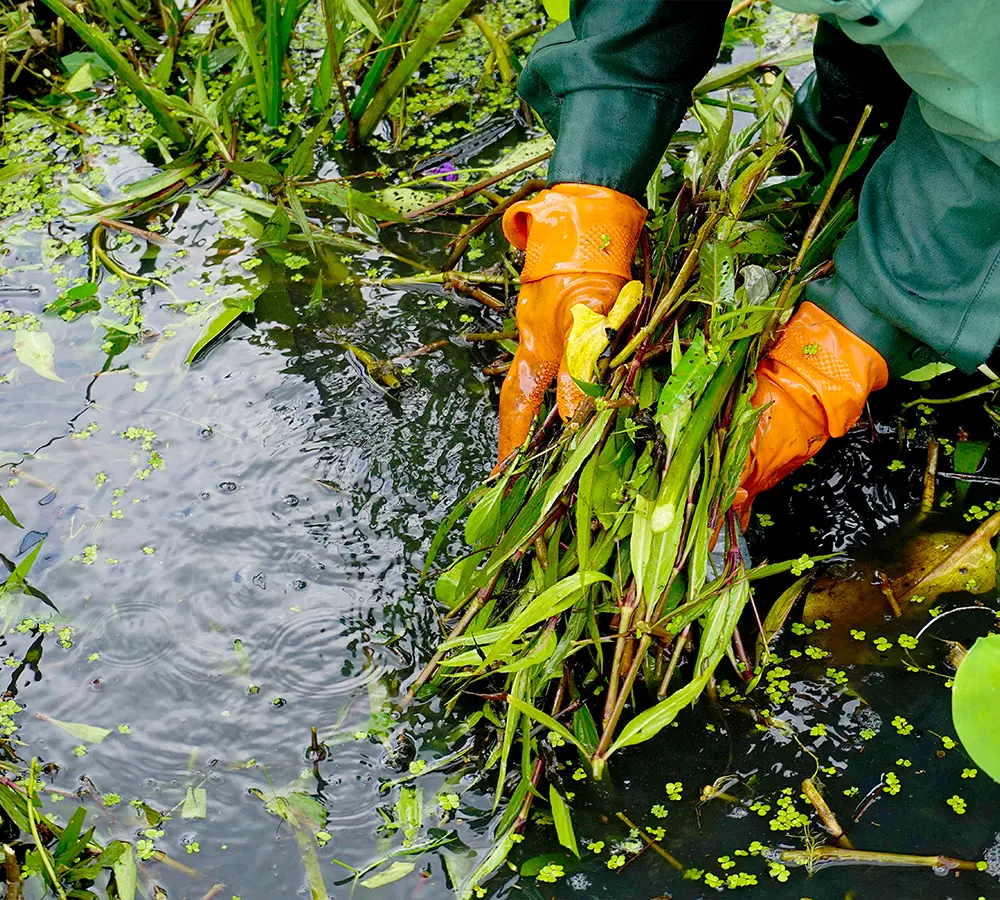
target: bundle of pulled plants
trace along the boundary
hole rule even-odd
[[[855,210],[849,192],[831,204],[864,122],[832,171],[806,171],[789,133],[790,92],[782,75],[765,74],[762,83],[740,69],[733,77],[751,87],[755,112],[746,126],[737,129],[732,104],[694,104],[692,119],[702,131],[678,135],[667,156],[676,175],[655,180],[647,198],[652,211],[634,271],[607,318],[591,310],[576,316],[566,351],[568,368],[586,398],[569,423],[544,409],[523,448],[453,510],[432,544],[424,573],[431,571],[444,540],[468,509],[464,537],[469,549],[438,574],[435,587],[451,631],[411,687],[408,699],[435,693],[450,702],[472,695],[485,701],[473,719],[492,741],[484,770],[496,779],[496,807],[506,802],[492,853],[466,881],[466,892],[502,864],[538,799],[547,799],[561,844],[577,851],[570,807],[559,785],[545,774],[554,746],[572,747],[597,779],[615,752],[653,738],[712,685],[719,666],[728,666],[751,691],[765,661],[767,641],[753,598],[753,581],[803,564],[802,560],[750,568],[742,547],[737,497],[761,411],[751,406],[755,368],[807,282],[829,271],[829,255]],[[750,627],[762,634],[763,659],[748,655]],[[687,140],[687,157],[671,154]]]

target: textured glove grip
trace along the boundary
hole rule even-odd
[[[554,274],[601,273],[630,279],[631,265],[639,235],[646,218],[646,211],[632,198],[613,190],[597,186],[577,184],[562,184],[541,193],[532,200],[519,202],[508,209],[503,218],[503,228],[508,240],[518,248],[526,251],[526,259],[522,274],[522,283],[533,282]]]

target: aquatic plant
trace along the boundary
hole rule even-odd
[[[754,119],[738,130],[731,105],[724,113],[696,101],[692,112],[703,131],[677,166],[676,193],[663,182],[651,188],[651,241],[643,246],[642,279],[626,285],[608,318],[571,334],[567,356],[585,361],[576,381],[587,398],[571,422],[562,427],[551,409],[520,454],[462,502],[442,525],[425,563],[429,574],[444,540],[467,510],[463,537],[470,550],[436,576],[435,593],[454,623],[431,661],[410,687],[408,699],[429,693],[486,695],[485,718],[495,723],[495,745],[486,767],[496,772],[498,806],[510,767],[521,766],[521,777],[498,829],[495,849],[465,884],[466,891],[498,867],[524,826],[553,747],[570,744],[598,779],[616,752],[657,736],[713,682],[717,668],[727,657],[743,684],[759,678],[761,668],[748,654],[738,623],[752,599],[752,581],[774,571],[803,570],[809,559],[748,571],[733,506],[759,413],[750,406],[753,369],[806,282],[822,273],[842,221],[839,210],[851,204],[849,196],[825,218],[865,119],[815,205],[800,199],[801,176],[776,174],[789,149],[785,135],[790,99],[783,75],[760,74],[756,65],[736,68],[713,79],[711,89],[746,83],[754,93]],[[569,802],[552,783],[548,798],[560,843],[577,853]],[[686,648],[692,650],[692,665],[680,665]],[[796,234],[797,251],[785,241]]]

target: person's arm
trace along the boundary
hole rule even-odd
[[[730,4],[729,0],[571,0],[569,21],[560,25],[537,43],[526,63],[518,84],[519,93],[539,114],[557,143],[548,171],[549,184],[578,183],[604,186],[639,199],[691,101],[691,91],[716,62]]]
[[[808,285],[805,296],[875,348],[888,363],[891,376],[898,376],[940,358],[969,374],[988,358],[1000,338],[1000,230],[1000,144],[953,137],[928,126],[915,96],[908,106],[896,139],[874,165],[862,189],[858,221],[835,251],[836,275]]]

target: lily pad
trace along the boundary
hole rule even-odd
[[[952,697],[952,712],[955,728],[964,747],[975,763],[996,781],[1000,782],[1000,733],[996,726],[996,712],[1000,702],[1000,635],[992,634],[978,639],[966,655],[956,674]]]

